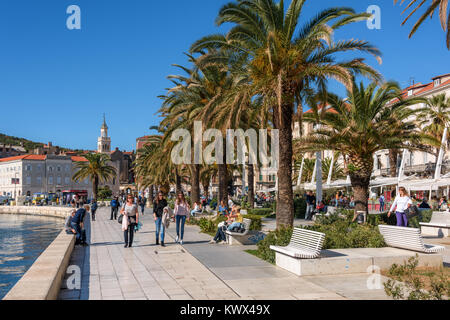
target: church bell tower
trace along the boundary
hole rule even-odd
[[[101,127],[101,135],[98,139],[97,150],[100,153],[110,153],[111,151],[111,140],[109,136],[108,138],[108,127],[106,123],[106,118],[104,113],[103,122],[103,123]]]

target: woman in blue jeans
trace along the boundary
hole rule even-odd
[[[153,210],[156,229],[156,245],[159,245],[159,236],[161,236],[161,246],[165,247],[164,241],[165,231],[165,227],[163,223],[162,222],[163,213],[164,209],[167,205],[167,201],[164,197],[163,193],[159,191],[158,196],[153,205]]]
[[[176,227],[176,231],[177,235],[176,240],[177,244],[179,242],[182,246],[183,244],[184,232],[184,228],[186,220],[186,218],[189,222],[190,216],[190,207],[188,203],[186,201],[183,192],[179,192],[177,196],[177,198],[175,202],[174,211]]]

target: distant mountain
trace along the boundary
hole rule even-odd
[[[35,142],[22,138],[15,137],[6,135],[0,133],[0,144],[10,145],[15,146],[21,146],[23,147],[29,152],[36,148],[41,147],[44,145],[43,143]]]
[[[36,142],[25,139],[7,135],[0,133],[0,145],[4,144],[7,145],[17,146],[21,146],[26,149],[27,152],[31,152],[35,149],[41,147],[45,145],[44,143]],[[60,147],[60,150],[67,152],[71,151],[76,152],[81,152],[84,150],[74,150]]]

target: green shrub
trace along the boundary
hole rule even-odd
[[[112,194],[113,194],[111,190],[108,186],[104,186],[106,187],[100,187],[98,188],[97,199],[100,201],[105,201],[112,198]]]
[[[377,226],[380,224],[393,225],[395,226],[397,222],[395,214],[393,214],[389,218],[387,212],[379,215],[368,215],[368,224],[373,226]],[[430,223],[433,211],[431,210],[425,210],[421,211],[419,215],[409,219],[409,227],[414,228],[420,228],[420,222]]]
[[[219,216],[212,219],[208,219],[203,217],[199,219],[191,219],[191,224],[198,225],[200,228],[202,233],[205,233],[211,235],[215,235],[217,231],[218,227],[218,224],[221,222],[226,221],[226,218],[223,216]]]
[[[287,246],[289,243],[292,236],[293,228],[282,228],[273,232],[269,232],[267,236],[261,241],[257,245],[258,248],[255,254],[257,256],[260,258],[273,264],[275,264],[275,252],[269,248],[271,245],[282,246]]]
[[[323,233],[326,235],[323,249],[367,248],[380,248],[386,245],[382,236],[379,232],[377,227],[370,225],[361,225],[351,222],[350,211],[345,218],[339,218],[337,214],[327,217],[321,217],[322,224],[317,224],[313,226],[304,227],[305,229]],[[292,233],[292,228],[284,228],[273,232],[269,232],[265,239],[258,243],[258,249],[256,255],[262,259],[271,263],[275,263],[275,252],[269,249],[271,245],[281,246],[285,246],[289,244]]]
[[[269,215],[273,213],[273,210],[270,208],[256,208],[254,209],[248,209],[248,214],[253,215],[264,216]]]
[[[318,224],[313,226],[305,227],[306,229],[323,233],[326,235],[323,249],[334,249],[357,248],[378,248],[385,247],[385,243],[381,234],[379,233],[378,228],[370,225],[360,225],[356,223],[353,223],[347,220],[342,219],[330,224]]]
[[[443,269],[423,272],[418,270],[418,263],[419,265],[418,254],[414,257],[412,257],[402,265],[395,264],[391,266],[388,275],[391,279],[384,283],[384,288],[387,295],[393,297],[394,300],[401,300],[405,299],[412,300],[448,300],[450,296],[450,281],[447,272]]]
[[[295,218],[302,219],[304,219],[306,214],[306,207],[307,207],[306,203],[306,199],[305,199],[301,197],[299,198],[295,198],[294,201],[294,212]]]
[[[252,221],[250,227],[250,231],[261,231],[262,227],[262,220],[261,216],[260,216],[248,214],[243,216],[244,218],[249,219]]]

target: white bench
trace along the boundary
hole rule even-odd
[[[450,237],[450,213],[444,212],[433,212],[432,218],[429,223],[420,223],[422,234],[424,235],[440,237]]]
[[[232,245],[234,241],[232,240],[239,240],[236,242],[241,243],[246,241],[242,241],[248,234],[250,230],[251,222],[251,220],[249,219],[243,219],[243,221],[242,223],[244,227],[244,233],[234,232],[228,230],[224,233],[226,233],[227,243],[231,245]]]
[[[292,237],[290,243],[287,247],[270,246],[270,249],[274,250],[276,255],[276,265],[281,268],[300,276],[306,274],[310,274],[311,264],[319,260],[319,256],[321,255],[321,251],[325,238],[325,234],[298,228],[294,228]],[[312,269],[316,269],[313,266]]]
[[[299,228],[294,228],[292,237],[290,243],[287,247],[274,246],[270,246],[270,249],[274,250],[277,253],[283,254],[297,259],[314,259],[319,257],[325,238],[325,234],[317,232]]]
[[[383,225],[379,225],[379,230],[388,246],[403,249],[426,253],[435,253],[446,250],[443,246],[440,246],[424,244],[420,229],[400,227],[394,226]]]

